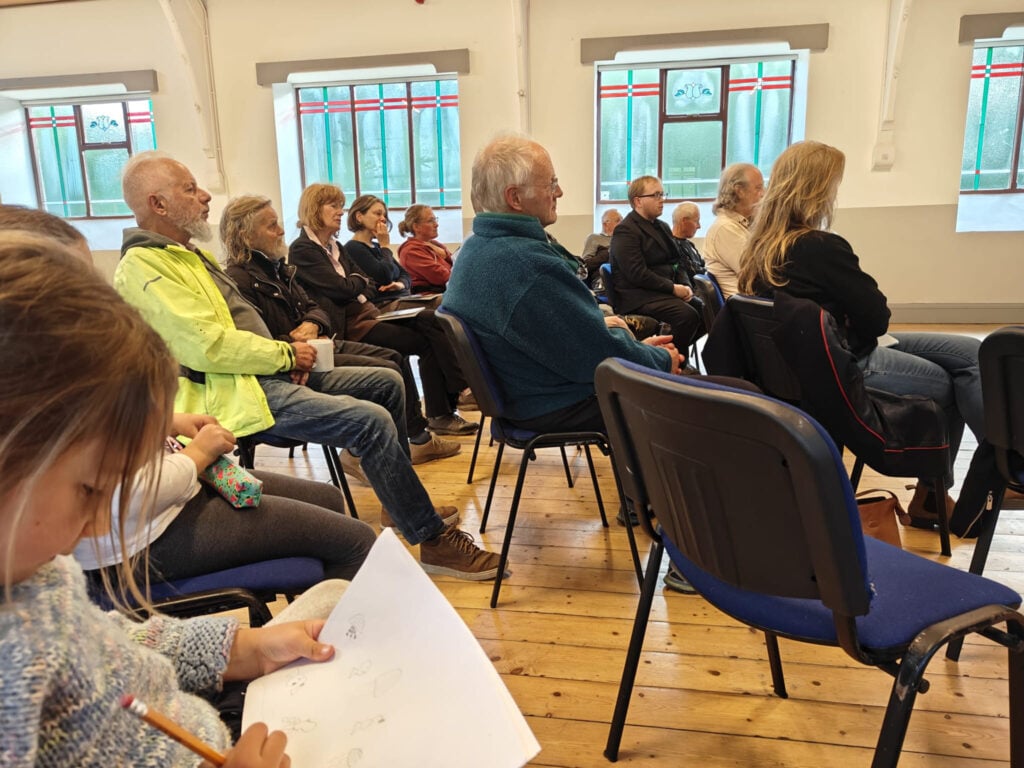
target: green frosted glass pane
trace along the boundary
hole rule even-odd
[[[87,150],[83,153],[92,215],[97,216],[130,216],[130,210],[123,201],[120,180],[121,172],[128,159],[127,149],[115,149]]]
[[[82,178],[76,129],[72,127],[61,127],[54,129],[33,129],[33,142],[44,207],[58,215],[65,216],[85,216],[85,188]],[[73,211],[63,209],[65,204],[74,207]]]
[[[723,125],[721,121],[703,121],[701,122],[673,123],[664,125],[663,140],[663,181],[666,197],[676,199],[714,197],[718,181],[722,166],[722,151],[721,146]]]
[[[326,139],[323,115],[309,114],[300,116],[300,122],[302,141],[304,175],[306,184],[319,183],[325,183],[331,180],[327,162]]]
[[[148,100],[128,101],[126,118],[128,122],[133,153],[137,153],[155,149],[157,145],[156,141],[154,120],[152,112],[152,103]]]

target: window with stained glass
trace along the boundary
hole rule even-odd
[[[786,57],[761,60],[703,63],[601,67],[598,72],[598,203],[626,202],[629,181],[644,174],[661,177],[668,199],[714,199],[721,170],[733,162],[750,162],[760,167],[766,176],[777,155],[791,142],[795,59]]]
[[[317,182],[334,183],[352,197],[369,193],[380,197],[391,207],[403,208],[418,202],[437,208],[460,208],[462,203],[458,99],[458,84],[453,77],[396,82],[360,83],[296,88],[303,186]]]
[[[131,212],[122,197],[120,177],[123,168],[129,157],[136,153],[157,148],[151,100],[147,99],[124,101],[33,105],[26,108],[35,177],[41,209],[65,218],[98,218],[131,216]]]
[[[962,193],[987,192],[1024,192],[1024,163],[1021,156],[1021,142],[1024,76],[1024,43],[1006,45],[976,47],[973,53],[960,186]]]

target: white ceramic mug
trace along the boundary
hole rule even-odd
[[[307,342],[316,349],[317,355],[316,362],[312,370],[318,372],[328,372],[334,370],[334,342],[330,339],[314,339]]]

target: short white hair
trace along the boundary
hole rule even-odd
[[[493,140],[478,152],[472,165],[471,202],[476,213],[506,213],[511,212],[503,192],[510,186],[525,186],[529,183],[538,159],[544,150],[538,143],[524,136],[513,134],[506,134]]]
[[[164,152],[154,150],[135,154],[127,161],[122,170],[122,191],[125,202],[137,217],[145,212],[149,195],[161,191],[167,180],[166,169],[169,164],[178,162]]]
[[[684,218],[692,219],[699,216],[699,207],[693,201],[684,201],[675,207],[672,214],[672,221],[673,227],[677,226]]]

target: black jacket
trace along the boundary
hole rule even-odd
[[[758,280],[755,285],[757,295],[770,296],[780,293],[811,300],[833,316],[855,355],[861,359],[877,347],[877,337],[887,332],[890,316],[887,300],[874,279],[860,268],[858,258],[847,241],[838,235],[822,231],[813,231],[799,237],[789,248],[781,272],[786,284],[774,289]]]
[[[339,259],[346,273],[345,278],[337,273],[325,249],[312,240],[302,231],[297,239],[290,244],[288,262],[297,268],[296,279],[305,288],[309,295],[327,314],[333,327],[339,338],[346,338],[346,307],[361,295],[371,302],[377,297],[376,283],[358,268],[339,244]]]
[[[253,251],[251,260],[243,264],[231,264],[226,269],[227,274],[234,280],[242,294],[259,310],[271,333],[277,339],[291,342],[289,333],[304,322],[311,322],[319,326],[321,335],[331,336],[332,325],[327,313],[316,304],[296,281],[296,268],[292,265],[270,259],[260,251]]]
[[[610,262],[613,270],[616,298],[615,310],[621,314],[634,313],[646,303],[672,295],[675,283],[692,287],[685,270],[680,264],[681,257],[673,239],[670,228],[660,220],[649,221],[632,210],[613,231],[610,250]]]

